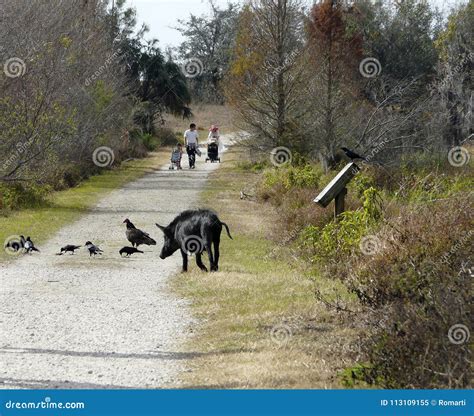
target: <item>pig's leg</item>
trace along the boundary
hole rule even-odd
[[[202,259],[202,257],[201,253],[196,253],[196,263],[200,269],[206,272],[208,271],[207,267],[203,264]]]
[[[211,266],[211,271],[218,271],[218,265],[220,254],[219,248],[220,242],[220,233],[215,236],[213,244],[214,246],[214,264],[215,265]]]
[[[183,259],[182,272],[187,272],[188,266],[188,256],[186,252],[182,250],[181,249],[182,259]]]
[[[207,253],[209,258],[210,266],[210,270],[213,271],[214,269],[214,259],[212,251],[212,240],[210,235],[208,234],[204,236],[204,242]]]

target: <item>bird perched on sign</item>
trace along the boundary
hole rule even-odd
[[[98,254],[101,255],[103,251],[97,246],[92,243],[93,242],[87,241],[85,244],[85,245],[88,250],[90,254],[90,256],[94,255],[94,256]]]
[[[29,235],[26,239],[26,240],[24,243],[24,248],[26,253],[31,254],[33,251],[40,252],[34,245]]]
[[[66,245],[60,249],[60,253],[57,253],[57,255],[62,255],[65,253],[70,252],[70,254],[75,254],[75,250],[79,249],[82,246],[78,245]]]
[[[145,244],[146,245],[156,245],[156,241],[150,237],[148,233],[136,228],[132,222],[128,219],[126,219],[122,222],[126,224],[126,237],[133,247]]]
[[[341,147],[341,149],[350,160],[351,158],[351,161],[357,160],[357,159],[366,161],[366,158],[361,156],[356,153],[345,147]]]
[[[132,254],[137,253],[144,253],[144,252],[134,247],[123,247],[123,248],[119,250],[119,253],[122,257],[125,252],[126,256],[126,257],[130,257]]]

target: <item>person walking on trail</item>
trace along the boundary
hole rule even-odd
[[[208,140],[208,144],[211,143],[219,143],[220,134],[219,133],[219,127],[213,124],[209,130]]]
[[[199,139],[198,133],[196,129],[196,124],[191,123],[189,129],[184,132],[184,139],[189,161],[189,168],[194,170],[195,164],[196,154],[198,150],[198,137]]]

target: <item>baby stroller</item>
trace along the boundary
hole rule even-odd
[[[218,161],[220,164],[220,158],[218,155],[218,143],[214,141],[215,142],[210,142],[207,147],[207,155],[206,162],[209,161],[212,163]]]
[[[171,163],[169,169],[170,170],[174,170],[176,166],[177,171],[178,170],[182,169],[181,166],[181,157],[182,153],[180,149],[177,147],[172,151],[171,158]]]

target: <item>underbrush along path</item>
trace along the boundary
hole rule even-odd
[[[152,388],[177,386],[179,373],[185,370],[187,358],[199,353],[183,353],[182,346],[192,330],[193,319],[187,301],[178,298],[168,290],[169,279],[180,270],[181,258],[179,252],[165,260],[158,259],[163,239],[155,223],[168,224],[180,211],[196,207],[200,190],[205,186],[209,172],[217,168],[218,164],[204,163],[206,155],[204,151],[193,172],[187,169],[187,156],[183,156],[183,171],[169,171],[167,165],[110,193],[79,220],[63,228],[38,248],[42,251],[0,264],[0,388]],[[120,258],[118,251],[121,247],[130,245],[125,237],[124,218],[130,218],[133,223],[157,240],[157,246],[140,246],[145,254],[136,254],[131,258]],[[84,246],[74,255],[55,256],[60,247],[66,244],[84,244],[88,239],[104,249],[103,255],[92,259]]]

